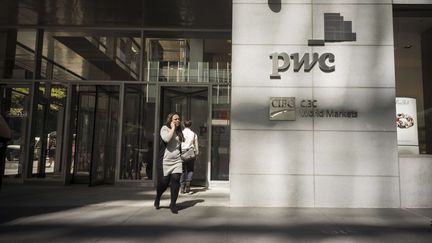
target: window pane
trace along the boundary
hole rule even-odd
[[[10,30],[8,31],[0,31],[0,73],[2,78],[27,79],[33,79],[35,45],[36,39],[36,32],[28,30]]]

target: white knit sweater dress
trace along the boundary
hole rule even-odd
[[[170,128],[164,125],[161,129],[160,131],[160,135],[163,141],[168,144],[167,145],[164,154],[162,166],[163,164],[163,175],[166,176],[173,173],[182,173],[182,161],[180,157],[180,152],[179,148],[180,144],[180,139],[175,132],[170,140],[168,140],[168,136],[170,129]]]

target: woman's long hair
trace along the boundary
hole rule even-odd
[[[180,119],[180,117],[181,117],[179,113],[175,112],[171,112],[173,113],[168,114],[165,124],[167,127],[171,128],[171,125],[172,119],[174,115],[178,115]],[[184,141],[184,138],[181,127],[181,123],[180,125],[176,127],[175,132],[176,134],[179,138],[181,142]]]

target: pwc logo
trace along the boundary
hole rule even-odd
[[[332,53],[326,53],[320,54],[316,52],[312,53],[305,53],[301,58],[299,53],[294,53],[290,54],[283,52],[276,52],[269,55],[272,62],[272,66],[270,76],[271,79],[281,79],[280,72],[285,72],[290,68],[292,59],[293,72],[298,72],[303,68],[304,72],[310,72],[317,63],[320,69],[320,70],[327,73],[335,71],[335,66],[336,56]],[[337,42],[356,41],[356,33],[352,32],[352,21],[344,21],[344,18],[338,13],[324,13],[324,39],[322,40],[313,39],[308,41],[308,46],[324,46],[326,42]]]

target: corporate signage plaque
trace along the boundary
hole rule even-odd
[[[297,115],[302,118],[329,118],[350,119],[354,119],[358,117],[358,112],[354,110],[348,109],[342,109],[320,108],[318,106],[318,100],[305,98],[306,99],[300,98],[296,105],[296,97],[270,97],[269,106],[269,120],[278,121],[295,121],[297,116]]]
[[[296,119],[295,98],[296,97],[271,97],[270,99],[269,114],[269,118],[270,120],[279,121],[295,121]]]

